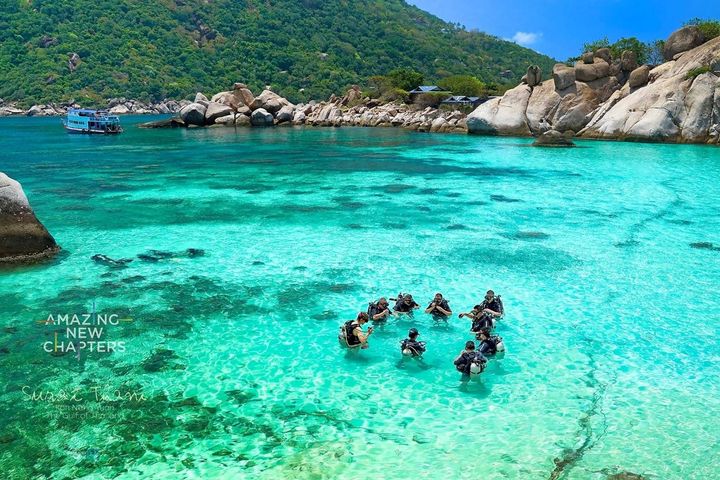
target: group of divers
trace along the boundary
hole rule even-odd
[[[502,338],[492,333],[496,325],[496,321],[504,315],[504,308],[500,295],[496,296],[493,290],[488,290],[482,302],[474,307],[470,312],[459,314],[459,318],[468,318],[472,321],[470,330],[478,342],[477,346],[472,340],[466,342],[465,347],[455,359],[454,364],[457,370],[462,373],[461,381],[465,383],[483,372],[489,357],[505,350]],[[374,326],[368,327],[367,331],[363,331],[363,325],[370,321],[384,323],[389,317],[404,315],[412,316],[414,311],[420,308],[411,295],[401,293],[395,298],[388,298],[396,303],[391,310],[388,300],[384,296],[375,302],[370,303],[366,312],[360,312],[354,320],[350,320],[341,325],[338,337],[341,346],[353,351],[369,348],[368,341],[373,332]],[[421,360],[426,350],[426,343],[418,340],[420,334],[416,328],[411,328],[408,333],[408,337],[400,342],[400,351],[403,357]],[[447,321],[453,313],[447,301],[441,293],[436,293],[433,299],[424,311],[432,316],[435,321]]]

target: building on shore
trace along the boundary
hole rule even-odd
[[[488,97],[463,96],[459,95],[460,96],[451,96],[441,102],[441,105],[446,105],[454,107],[470,107],[474,108],[486,101]]]
[[[426,95],[428,94],[435,95],[439,95],[444,94],[451,95],[452,92],[445,90],[440,87],[433,85],[429,86],[419,86],[412,90],[408,92],[410,102],[415,103],[416,99],[422,95]]]

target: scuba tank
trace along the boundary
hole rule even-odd
[[[469,373],[471,378],[476,378],[484,371],[487,361],[483,355],[478,353],[479,352],[474,352],[474,355],[470,359],[470,369]]]
[[[491,338],[495,343],[497,352],[504,352],[505,350],[505,346],[502,337],[498,336],[492,336]]]

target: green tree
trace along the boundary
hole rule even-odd
[[[602,37],[604,38],[590,42],[588,42],[583,44],[583,49],[581,53],[591,52],[595,52],[597,50],[601,48],[610,48],[611,45],[607,37]]]
[[[437,85],[444,89],[452,92],[456,95],[474,96],[478,96],[478,97],[486,95],[488,90],[486,84],[474,76],[468,75],[454,75],[441,79]]]
[[[621,38],[609,47],[613,58],[618,60],[621,56],[623,51],[629,50],[635,52],[639,64],[643,64],[647,62],[650,47],[646,44],[642,42],[635,37],[629,37],[625,38]]]
[[[391,86],[402,90],[409,91],[423,84],[424,78],[423,74],[410,68],[403,67],[392,70],[388,73],[387,77]]]
[[[695,18],[690,20],[684,24],[685,26],[692,25],[697,26],[700,31],[703,35],[705,41],[708,41],[719,36],[720,36],[720,21],[715,20],[698,18]]]

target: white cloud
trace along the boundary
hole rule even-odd
[[[524,32],[519,31],[512,37],[512,41],[513,41],[521,45],[527,46],[531,45],[535,43],[542,37],[542,33]]]

